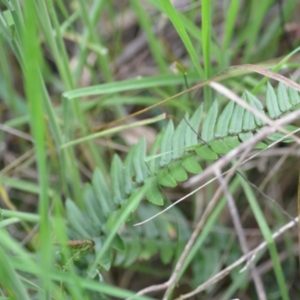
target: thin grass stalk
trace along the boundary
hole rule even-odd
[[[102,73],[105,81],[110,82],[108,81],[112,81],[112,75],[110,71],[109,61],[108,50],[101,44],[99,33],[95,30],[97,27],[91,19],[94,19],[89,17],[89,14],[86,8],[87,6],[86,1],[80,0],[79,1],[80,9],[82,17],[83,20],[87,28],[88,36],[96,45],[102,48],[100,55],[98,55],[97,60],[99,62],[99,66]]]
[[[211,35],[211,1],[209,0],[205,0],[203,1],[202,2],[201,10],[202,28],[202,34],[201,41],[204,67],[205,79],[209,79],[211,74],[211,57],[210,53]],[[207,112],[210,107],[211,105],[211,91],[209,87],[205,87],[204,90],[204,107]]]
[[[26,0],[24,7],[24,16],[26,27],[23,32],[24,54],[25,88],[28,102],[30,116],[30,123],[31,129],[35,142],[35,146],[37,162],[39,182],[39,212],[41,220],[39,233],[40,241],[41,269],[41,273],[40,275],[43,283],[44,291],[41,292],[39,299],[48,299],[50,295],[50,279],[48,275],[52,266],[52,249],[49,237],[50,237],[50,224],[48,216],[50,204],[48,196],[49,182],[47,167],[46,143],[45,139],[46,133],[45,123],[43,117],[44,116],[42,97],[43,95],[41,86],[36,84],[39,80],[39,69],[41,61],[41,55],[37,40],[37,29],[35,21],[36,8],[34,0]]]
[[[275,274],[282,299],[286,300],[290,299],[287,288],[283,272],[278,255],[275,243],[271,232],[259,205],[258,205],[256,197],[253,193],[251,188],[246,180],[240,179],[240,182],[243,188],[251,208],[261,230],[265,240],[268,242],[269,251],[274,268],[274,272]]]

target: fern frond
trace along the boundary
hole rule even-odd
[[[159,206],[164,204],[164,197],[162,191],[162,187],[174,188],[178,183],[188,179],[188,173],[196,174],[202,172],[202,162],[208,160],[216,160],[221,155],[227,153],[251,137],[265,125],[262,119],[230,100],[220,113],[217,99],[210,108],[203,121],[203,108],[201,104],[191,117],[187,113],[176,128],[171,119],[163,131],[158,134],[148,156],[146,152],[146,141],[144,137],[131,149],[123,163],[119,156],[115,155],[112,161],[110,173],[110,182],[106,182],[105,178],[99,169],[94,170],[92,182],[84,187],[84,199],[85,207],[80,211],[70,199],[66,202],[67,217],[76,238],[84,238],[104,240],[123,209],[126,205],[130,195],[146,185],[145,197],[150,203]],[[266,97],[266,109],[254,95],[246,91],[242,97],[250,106],[273,119],[278,118],[297,107],[300,102],[300,97],[296,91],[279,84],[277,92],[268,83]],[[153,236],[154,232],[158,233],[165,232],[170,223],[159,219],[154,219],[150,235],[148,226],[143,226],[143,232],[135,232],[134,236],[125,252],[118,255],[115,264],[127,266],[139,258],[161,251],[162,260],[167,263],[172,255],[168,255],[164,244],[161,249],[152,249],[148,243],[157,236]],[[266,148],[269,143],[282,137],[282,133],[275,133],[267,138],[264,142],[256,145],[257,150]],[[138,219],[147,218],[145,213],[151,211],[148,204],[148,210],[144,211],[144,206],[140,206],[133,218]],[[117,235],[115,244],[122,245],[121,238]],[[107,267],[107,257],[99,262]],[[285,128],[289,130],[296,128],[290,125]],[[144,242],[141,237],[148,237]],[[201,126],[200,135],[197,135]],[[290,142],[291,138],[285,141]]]

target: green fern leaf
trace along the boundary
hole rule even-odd
[[[204,160],[216,160],[218,157],[217,153],[213,151],[212,151],[210,147],[206,145],[201,145],[203,146],[197,147],[196,146],[195,151],[199,157],[200,158]]]
[[[186,181],[188,177],[187,173],[183,167],[182,165],[182,161],[180,160],[173,162],[169,164],[169,170],[170,174],[177,182],[181,182]]]
[[[253,133],[252,132],[249,132],[245,133],[241,133],[240,132],[239,137],[242,142],[244,142],[252,138],[253,137]]]
[[[134,237],[134,235],[130,240],[130,242],[127,247],[125,256],[123,261],[122,264],[123,267],[126,268],[133,264],[139,257],[142,249],[140,241],[138,237]]]
[[[124,190],[127,196],[132,192],[133,188],[132,175],[134,174],[133,169],[133,151],[129,151],[128,155],[127,155],[124,163],[123,174],[124,186]]]
[[[270,118],[274,119],[275,118],[279,117],[281,114],[277,100],[277,97],[273,88],[269,82],[268,82],[267,86],[266,103],[266,104]]]
[[[212,150],[217,153],[220,154],[224,154],[228,153],[231,149],[226,143],[223,139],[219,139],[217,140],[211,141],[209,144]]]
[[[83,192],[84,201],[87,215],[89,215],[89,219],[90,218],[92,223],[95,224],[99,225],[104,223],[105,222],[105,218],[102,212],[102,210],[99,203],[96,199],[94,192],[91,185],[89,184],[85,184]]]
[[[204,120],[201,133],[201,138],[205,141],[207,142],[213,140],[214,136],[214,130],[217,118],[218,112],[218,105],[217,101],[214,101],[213,105],[210,108],[205,119]]]
[[[158,238],[159,234],[159,232],[155,221],[153,222],[149,222],[145,228],[143,229],[143,233],[146,238]],[[139,220],[143,220],[147,219],[152,216],[153,216],[155,210],[154,210],[148,205],[143,205],[138,209],[136,213]]]
[[[194,145],[196,145],[198,142],[198,132],[202,116],[203,108],[203,104],[201,104],[195,112],[191,118],[187,127],[186,132],[183,133],[182,138],[185,137],[185,146],[188,147]]]
[[[161,151],[159,152],[163,155],[160,158],[160,166],[162,167],[168,164],[172,159],[172,139],[174,131],[174,125],[172,121],[173,120],[170,120],[165,130],[164,134],[162,138],[161,147]]]
[[[236,134],[242,132],[243,119],[244,113],[245,112],[244,108],[239,105],[235,104],[235,105],[230,123],[229,128],[229,133],[232,134]]]
[[[135,176],[136,182],[140,184],[141,183],[145,181],[148,176],[148,170],[145,162],[146,150],[146,140],[144,136],[143,136],[138,143],[134,148],[133,153],[133,168],[135,172]]]
[[[279,107],[282,112],[285,112],[291,109],[292,105],[289,100],[289,97],[286,89],[284,85],[280,82],[277,91],[277,96]]]
[[[242,142],[244,142],[252,138],[253,137],[253,133],[251,132],[246,132],[248,133],[243,133],[239,134],[239,138],[240,138]],[[259,143],[255,146],[255,149],[263,149],[267,148],[267,145],[264,143],[261,142]]]
[[[156,173],[156,171],[160,168],[159,164],[160,158],[155,156],[159,153],[159,150],[162,140],[164,133],[163,129],[162,131],[159,132],[149,152],[149,155],[145,160],[147,163],[150,173]]]
[[[290,101],[293,106],[298,105],[300,103],[300,99],[299,95],[297,91],[291,88],[289,88],[288,91]]]
[[[95,197],[100,205],[102,210],[102,215],[103,213],[104,217],[108,217],[109,214],[113,207],[112,197],[108,186],[101,172],[98,168],[96,168],[93,174],[92,181],[92,185]]]
[[[261,103],[256,97],[247,91],[245,93],[249,104],[254,107],[261,113],[265,115],[265,113],[263,109],[263,105]],[[263,120],[259,117],[255,115],[254,116],[255,122],[258,127],[263,126],[265,124]]]
[[[228,136],[229,132],[229,124],[232,117],[234,107],[234,103],[233,101],[229,101],[218,118],[217,124],[216,127],[216,131],[215,136],[218,137],[223,137]]]
[[[111,247],[116,250],[120,251],[124,251],[126,247],[125,246],[123,239],[117,234],[113,240],[111,244]]]
[[[185,151],[184,149],[185,145],[185,143],[184,136],[186,131],[187,133],[188,128],[186,120],[188,119],[188,115],[185,116],[186,119],[182,119],[178,126],[176,127],[172,140],[172,150],[173,148],[172,155],[172,160],[174,160],[183,155]]]
[[[256,127],[255,118],[253,113],[247,110],[245,110],[243,124],[243,130],[246,131],[250,131],[255,129]],[[251,106],[255,108],[251,101],[247,101],[246,95],[244,94],[242,98]]]
[[[128,245],[127,243],[125,251],[117,252],[117,254],[115,258],[114,259],[113,265],[116,266],[122,266],[126,260],[127,252],[126,254],[127,250],[127,249],[130,245],[130,244]]]
[[[120,214],[120,208],[114,210],[113,209],[110,213],[108,218],[107,219],[106,226],[108,231],[111,231],[114,227],[114,225],[118,219]]]
[[[145,195],[148,201],[154,204],[155,205],[163,205],[164,203],[159,187],[155,178],[151,177],[146,180],[146,185],[147,187]]]
[[[166,168],[165,168],[161,170],[157,173],[157,183],[163,186],[168,187],[174,188],[173,187],[177,186],[176,180],[169,174]]]
[[[280,133],[281,132],[276,132],[268,137],[268,141],[269,140],[273,142],[277,141],[283,138],[286,134]],[[300,127],[297,127],[293,125],[288,125],[284,126],[285,129],[291,132],[296,130]],[[290,138],[286,138],[282,140],[282,142],[289,143],[294,142],[294,139]]]
[[[224,137],[224,141],[228,146],[229,148],[233,149],[240,145],[240,142],[237,136],[227,136],[229,137]]]
[[[123,165],[121,160],[118,155],[115,154],[112,161],[110,173],[111,177],[111,182],[113,194],[113,200],[117,205],[121,204],[123,199],[125,199],[125,194],[123,178],[122,179],[123,171]]]
[[[72,200],[68,199],[67,198],[66,204],[67,218],[71,227],[75,230],[79,237],[84,237],[85,239],[92,238],[93,236],[93,231],[88,216],[84,214],[81,210],[79,210]]]
[[[202,171],[202,167],[201,166],[196,159],[194,153],[192,153],[185,155],[182,159],[182,164],[185,169],[190,173],[194,174],[198,174]]]
[[[113,252],[111,251],[106,251],[102,257],[100,261],[98,261],[99,264],[104,270],[109,271],[111,267],[113,255]],[[99,237],[94,239],[95,241],[95,251],[96,253],[101,251],[101,249],[104,243],[106,238],[104,237]]]

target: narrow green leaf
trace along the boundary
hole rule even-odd
[[[124,185],[122,176],[123,174],[123,165],[121,160],[118,155],[115,154],[112,161],[111,166],[110,172],[111,180],[111,184],[113,196],[113,201],[118,205],[122,203],[122,201],[125,197]]]
[[[119,209],[115,209],[111,211],[107,219],[106,226],[109,232],[110,231],[113,229],[113,228],[116,221],[118,220],[120,213],[121,208],[117,208]]]
[[[113,251],[107,251],[101,258],[98,263],[104,270],[108,271],[111,269],[112,259],[112,255]],[[103,247],[103,245],[105,242],[105,237],[99,237],[94,239],[95,243],[95,253],[99,253]],[[123,252],[118,252],[121,253]]]
[[[250,131],[256,128],[255,118],[253,113],[246,109],[245,110],[243,122],[243,130],[246,131]],[[249,105],[254,107],[255,108],[251,101],[247,101],[246,95],[244,94],[242,98],[247,102],[248,102]]]
[[[215,136],[218,137],[223,137],[228,136],[229,132],[229,124],[232,117],[234,107],[234,103],[233,101],[229,101],[218,118],[217,124],[216,127],[216,131]]]
[[[227,136],[229,137],[224,137],[224,142],[232,149],[233,149],[240,145],[240,142],[237,136]]]
[[[187,124],[188,120],[188,116],[187,113],[184,120],[183,118],[175,130],[172,140],[172,160],[174,160],[180,157],[184,154],[185,150],[183,149],[185,145],[185,141],[184,137],[186,132],[189,128]]]
[[[27,300],[31,299],[27,296],[29,295],[25,289],[25,287],[22,283],[20,275],[18,274],[19,272],[15,270],[15,268],[10,262],[9,256],[6,254],[1,245],[0,250],[0,260],[1,270],[0,275],[1,285],[3,289],[4,287],[4,291],[9,292],[9,295],[7,292],[7,296],[11,296],[9,298],[3,297],[3,299],[22,299]],[[3,296],[2,292],[1,293]]]
[[[180,16],[174,7],[171,3],[170,0],[161,0],[159,1],[166,14],[171,21],[181,39],[185,46],[185,47],[189,54],[199,74],[204,78],[204,74],[199,63],[198,56],[192,43],[189,37],[181,20]]]
[[[135,90],[145,90],[151,88],[155,88],[165,86],[173,86],[177,84],[182,84],[182,77],[174,74],[170,75],[162,75],[150,77],[142,78],[138,77],[133,79],[111,82],[92,86],[76,89],[70,90],[63,93],[62,97],[69,99],[73,99],[90,96],[95,96],[111,94],[128,91]],[[188,78],[194,82],[199,80],[199,75],[194,73],[190,75],[188,73]]]
[[[267,85],[266,104],[270,118],[274,119],[281,115],[281,110],[280,112],[279,106],[277,101],[277,97],[273,88],[269,82],[268,81]]]
[[[104,217],[100,204],[96,198],[92,187],[89,183],[84,185],[83,193],[85,209],[87,214],[90,218],[92,223],[95,224],[102,224],[103,221],[104,223]]]
[[[157,39],[157,36],[153,30],[152,23],[152,18],[151,14],[147,14],[143,8],[143,4],[141,1],[137,0],[131,0],[130,2],[132,6],[135,11],[135,14],[139,21],[139,25],[145,33],[147,38],[149,47],[151,51],[153,58],[155,59],[160,71],[159,73],[167,73],[168,71],[166,60],[165,59],[163,54],[162,56],[162,47]]]
[[[235,36],[236,32],[235,26],[238,14],[240,2],[239,0],[233,0],[228,4],[228,8],[226,10],[226,17],[224,17],[225,24],[224,28],[223,43],[222,47],[223,51],[221,52],[228,51],[230,42],[232,41],[232,36]]]
[[[265,149],[269,146],[268,145],[262,142],[259,142],[254,148],[254,149],[261,150]]]
[[[113,264],[115,266],[122,266],[122,265],[126,259],[126,254],[128,245],[127,243],[125,250],[126,251],[120,251],[122,252],[117,251],[114,259]]]
[[[198,147],[195,148],[195,151],[200,158],[204,160],[216,160],[218,157],[217,153],[214,152],[209,146],[205,145]]]
[[[148,201],[156,205],[163,205],[164,203],[164,201],[158,186],[156,179],[152,177],[151,177],[146,180],[146,191],[145,195]]]
[[[161,130],[156,137],[155,141],[153,143],[149,152],[149,156],[145,158],[146,163],[150,171],[150,172],[155,173],[160,168],[159,163],[160,160],[159,157],[155,157],[159,152],[160,147],[164,133],[164,132],[165,131]]]
[[[255,119],[253,113],[247,110],[245,110],[243,124],[243,130],[245,131],[249,131],[255,129],[256,127]]]
[[[201,137],[205,142],[210,141],[214,139],[214,130],[218,113],[218,105],[217,101],[214,101],[213,105],[210,108],[205,118],[202,126]]]
[[[249,133],[241,133],[239,134],[239,138],[240,138],[242,142],[244,142],[252,138],[253,137],[253,133],[251,132],[247,132]]]
[[[283,83],[280,82],[278,86],[277,93],[277,97],[279,106],[279,110],[280,108],[281,112],[285,112],[289,110],[292,106],[292,104],[290,103],[288,94],[286,88]]]
[[[153,206],[147,205],[141,205],[137,211],[136,213],[138,218],[138,220],[143,221],[149,218],[154,215],[157,211]],[[158,228],[156,226],[156,220],[152,221],[154,222],[149,222],[149,224],[143,228],[143,236],[148,239],[149,238],[158,238],[159,234]]]
[[[198,144],[198,136],[199,128],[202,116],[203,110],[203,104],[201,104],[197,109],[189,121],[189,126],[187,126],[186,132],[184,136],[185,138],[185,146],[187,147]]]
[[[278,284],[280,288],[281,294],[281,299],[289,299],[287,286],[285,278],[280,262],[278,254],[271,231],[268,225],[264,214],[259,204],[259,202],[256,198],[251,188],[248,183],[243,179],[239,176],[240,183],[244,190],[245,194],[253,213],[265,240],[267,243],[269,251],[274,268],[274,270]]]
[[[268,140],[270,140],[274,142],[277,141],[285,136],[285,134],[278,132],[276,132],[269,136],[268,135]],[[291,132],[296,130],[300,127],[297,127],[293,125],[288,125],[284,126],[285,129]],[[282,142],[289,143],[294,142],[294,139],[288,137],[288,138],[283,139]]]
[[[8,29],[9,27],[10,37],[12,41],[14,39],[14,35],[16,30],[15,25],[15,23],[13,19],[12,14],[10,10],[6,10],[2,12],[3,16],[3,21],[4,19],[5,25]]]
[[[157,175],[157,183],[163,186],[168,187],[173,187],[177,186],[177,184],[175,180],[168,172],[166,168],[160,170]]]
[[[244,108],[239,105],[235,105],[232,117],[230,122],[229,131],[230,134],[236,134],[242,132],[243,118],[245,110]]]
[[[120,207],[116,209],[111,211],[107,219],[106,226],[106,228],[109,232],[112,231],[115,225],[118,221],[124,209],[124,206],[126,206],[126,203],[125,205],[121,205]],[[124,222],[131,220],[129,215],[128,219],[124,220]]]
[[[262,103],[253,95],[247,91],[245,93],[249,104],[254,107],[258,110],[263,114],[265,115],[265,112],[264,112]],[[265,123],[262,119],[255,115],[254,114],[255,121],[257,125],[259,127],[264,125]]]
[[[87,215],[86,215],[81,211],[77,207],[72,200],[68,199],[67,198],[66,205],[67,218],[71,226],[78,235],[81,238],[85,238],[85,239],[94,237],[93,236],[93,230],[91,230],[91,224]]]
[[[218,139],[211,141],[209,144],[212,150],[217,153],[220,154],[224,154],[228,153],[231,149],[224,141],[223,139]]]
[[[251,132],[247,132],[249,133],[243,133],[239,134],[239,137],[242,142],[244,142],[252,138],[253,137],[253,133]],[[263,149],[267,148],[267,145],[265,143],[259,142],[260,143],[256,144],[255,149]]]
[[[180,160],[173,162],[169,164],[168,169],[169,167],[170,174],[177,182],[181,182],[186,181],[188,177],[187,173],[182,165],[182,161]]]
[[[182,159],[182,164],[185,169],[190,173],[194,174],[198,174],[203,171],[201,166],[196,159],[194,153],[189,153],[191,154],[185,155]]]
[[[211,48],[212,32],[211,34],[212,28],[212,24],[211,16],[212,12],[211,1],[209,0],[203,0],[201,3],[201,18],[202,22],[201,26],[202,28],[202,32],[201,43],[203,56],[204,70],[206,78],[210,78],[211,68],[212,68],[211,63]]]
[[[129,195],[131,192],[133,188],[132,178],[133,170],[133,148],[131,148],[131,149],[127,155],[124,163],[123,174],[124,184],[124,188],[126,195]]]
[[[146,150],[146,140],[144,136],[143,136],[138,143],[134,148],[133,153],[133,168],[135,172],[135,175],[137,183],[142,183],[148,176],[148,170],[145,162]]]
[[[110,192],[109,187],[103,176],[101,171],[97,168],[96,168],[93,174],[92,180],[92,184],[95,196],[102,209],[102,214],[106,217],[107,217],[111,210],[113,206],[112,197]]]
[[[292,105],[296,105],[300,103],[300,98],[298,93],[295,89],[289,88],[288,87],[288,92],[290,101]]]
[[[123,266],[123,267],[127,268],[130,266],[138,259],[141,252],[141,242],[139,238],[134,236],[130,239],[130,243],[128,243],[128,248],[127,246],[125,258],[122,264]]]
[[[162,138],[161,147],[161,151],[159,152],[163,155],[160,158],[160,166],[162,167],[168,164],[172,159],[172,141],[174,130],[174,125],[172,121],[173,120],[170,120],[165,130],[164,134]]]
[[[125,250],[125,246],[124,242],[121,237],[117,234],[112,242],[111,246],[112,248],[117,250],[119,251],[123,251]]]

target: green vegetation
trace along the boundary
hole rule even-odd
[[[298,5],[296,0],[287,0],[284,6],[278,1],[156,1],[62,1],[4,0],[0,7],[0,130],[0,299],[194,299],[298,299],[297,220],[298,145],[300,89],[299,80],[299,24],[293,21]]]

